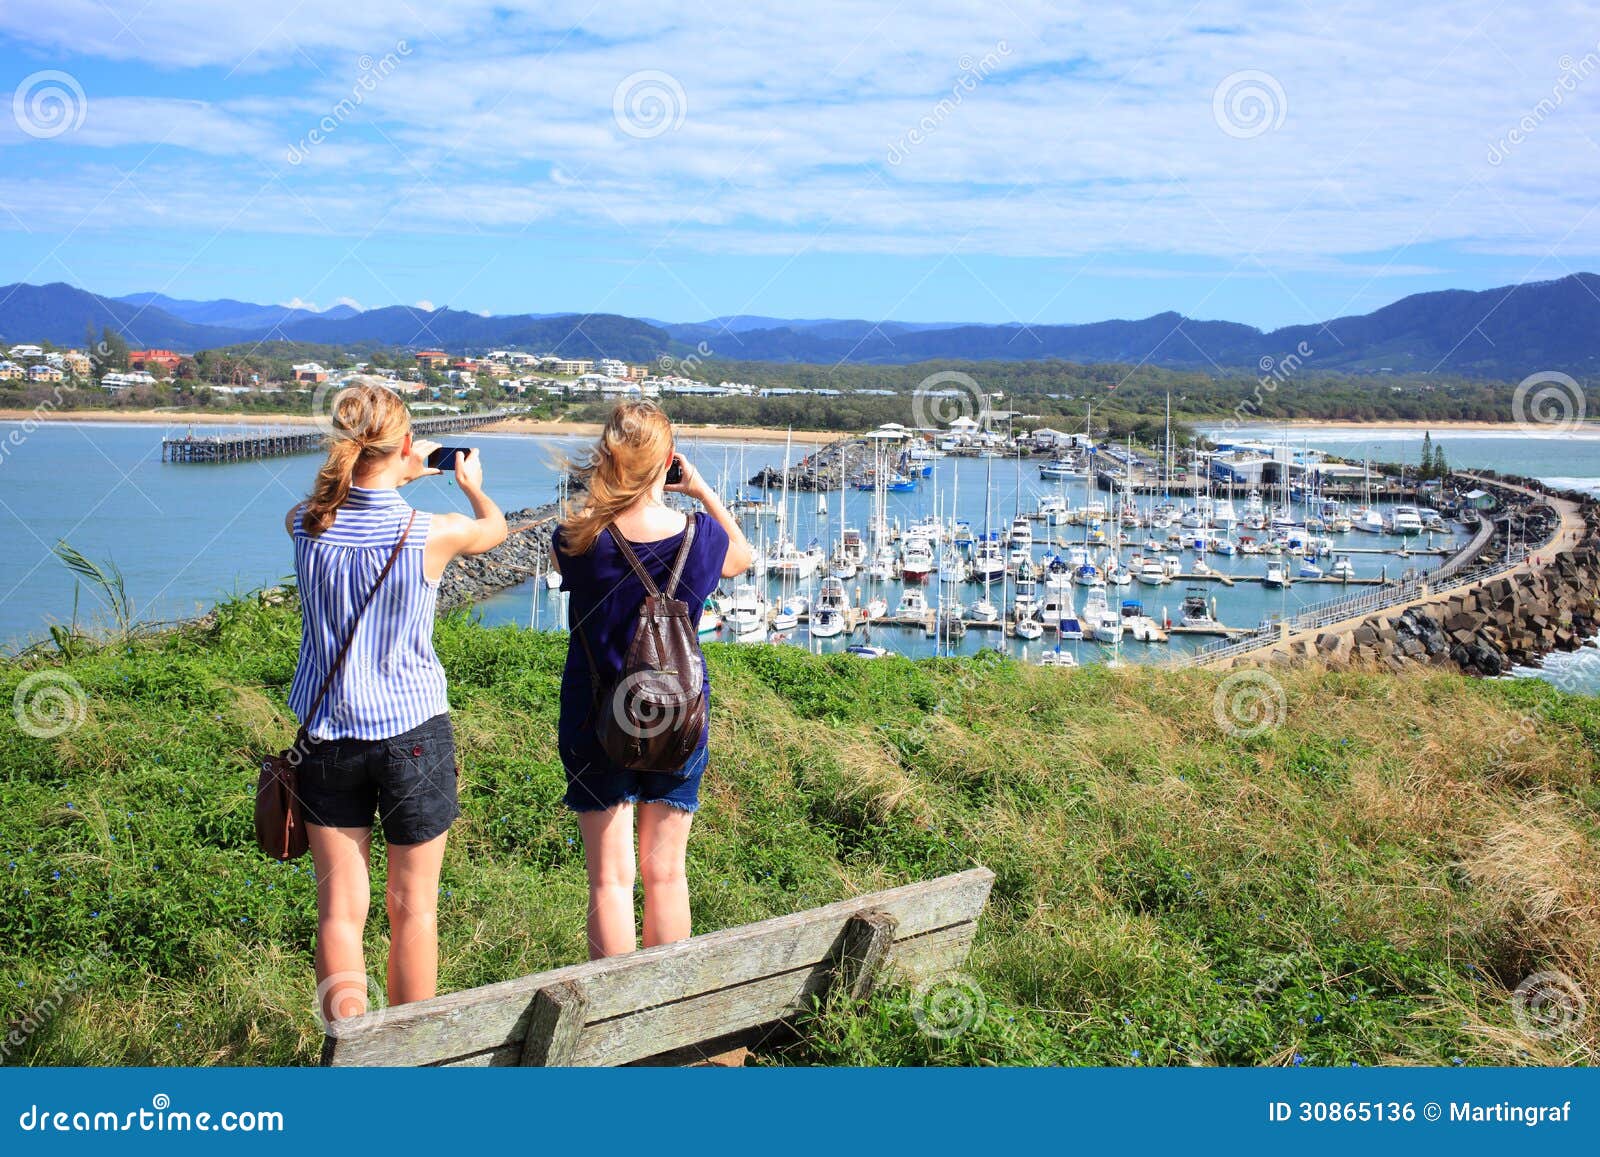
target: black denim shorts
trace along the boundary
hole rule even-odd
[[[298,769],[298,793],[306,822],[317,826],[350,828],[371,827],[376,813],[388,844],[398,845],[421,844],[445,832],[458,815],[456,757],[450,715],[441,714],[402,734],[382,740],[338,739],[311,743]]]

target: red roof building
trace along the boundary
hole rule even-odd
[[[180,355],[171,350],[159,349],[150,349],[146,350],[134,350],[129,352],[129,360],[131,368],[149,368],[153,366],[161,366],[170,372],[176,369],[182,359]]]

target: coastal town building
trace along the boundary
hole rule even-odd
[[[307,383],[319,383],[327,381],[329,377],[329,370],[314,361],[309,363],[297,364],[292,367],[295,381]]]
[[[68,350],[61,355],[61,361],[64,368],[77,377],[86,378],[92,373],[92,362],[90,358],[85,352],[78,350]]]
[[[20,344],[10,348],[8,356],[12,359],[35,359],[44,357],[44,351],[41,346],[30,344]]]
[[[65,375],[61,369],[47,363],[39,363],[29,368],[28,377],[30,381],[42,383],[58,383],[64,380]]]
[[[414,355],[418,365],[424,369],[437,370],[444,368],[449,362],[449,356],[445,351],[436,349],[420,350]]]
[[[105,373],[100,380],[101,388],[114,393],[136,386],[156,384],[156,378],[146,370]]]
[[[23,367],[9,360],[0,360],[0,381],[6,381],[19,380],[25,377],[26,372]]]
[[[149,369],[153,367],[160,367],[170,372],[174,371],[182,360],[181,355],[173,351],[165,349],[145,349],[129,351],[129,365],[135,369]]]

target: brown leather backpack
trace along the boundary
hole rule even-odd
[[[690,517],[665,590],[659,588],[615,523],[608,528],[615,543],[646,591],[618,680],[603,683],[589,643],[580,626],[576,629],[590,666],[593,701],[592,717],[601,748],[615,765],[626,770],[679,774],[698,747],[707,725],[703,658],[698,645],[698,611],[674,596],[694,540],[695,520]]]

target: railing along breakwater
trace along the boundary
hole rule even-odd
[[[178,463],[245,461],[321,451],[326,444],[327,432],[321,425],[311,425],[303,428],[279,429],[221,434],[170,436],[162,440],[162,461]],[[486,412],[413,419],[412,432],[421,437],[472,429],[517,416],[520,410],[497,410]]]
[[[1495,676],[1515,665],[1534,663],[1553,650],[1573,650],[1600,631],[1600,506],[1591,495],[1551,492],[1534,480],[1463,474],[1463,480],[1496,493],[1503,509],[1482,525],[1469,543],[1439,568],[1363,594],[1306,607],[1282,621],[1266,623],[1255,632],[1197,652],[1188,662],[1198,666],[1229,665],[1256,651],[1274,663],[1315,658],[1326,663],[1375,662],[1398,670],[1414,663],[1450,664],[1468,673]]]

